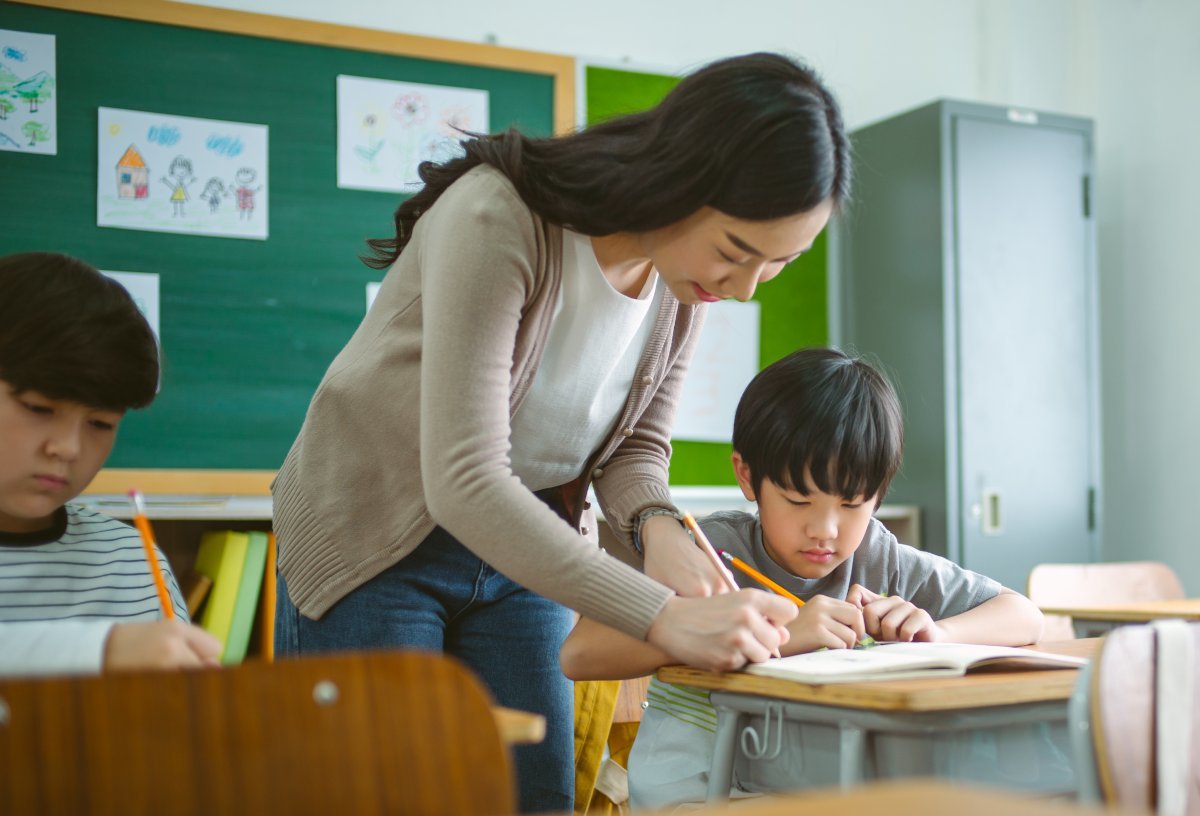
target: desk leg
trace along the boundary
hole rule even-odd
[[[740,713],[730,708],[716,705],[717,723],[714,748],[706,798],[710,802],[727,800],[732,786],[733,761],[736,744],[737,733],[741,718]]]
[[[839,724],[840,739],[839,743],[839,785],[843,788],[847,788],[863,782],[865,778],[866,731],[862,728],[844,722]]]

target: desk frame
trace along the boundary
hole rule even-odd
[[[710,771],[708,800],[726,799],[730,789],[737,741],[744,719],[754,715],[767,716],[772,709],[789,721],[836,726],[839,730],[839,783],[843,788],[868,779],[870,734],[916,736],[1017,724],[1042,723],[1067,725],[1068,704],[1080,671],[1076,669],[1051,669],[1011,672],[983,672],[960,677],[849,683],[809,684],[744,673],[721,674],[682,666],[667,666],[656,673],[661,681],[708,689],[718,717],[715,750]],[[1100,644],[1099,638],[1040,644],[1031,648],[1066,655],[1091,658]]]
[[[733,767],[739,734],[750,716],[758,715],[768,720],[775,716],[788,721],[835,726],[839,729],[839,773],[837,783],[843,790],[872,779],[876,770],[869,767],[868,741],[871,735],[925,736],[936,733],[958,732],[1024,724],[1067,724],[1067,699],[954,711],[910,711],[888,712],[796,702],[735,693],[713,691],[711,701],[717,712],[716,747],[710,772],[707,794],[708,801],[713,802],[728,798],[733,779]]]

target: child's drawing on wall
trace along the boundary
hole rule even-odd
[[[162,178],[163,183],[171,188],[170,201],[173,207],[172,217],[185,215],[184,205],[189,199],[187,188],[196,180],[192,173],[192,162],[180,154],[172,161],[168,171],[168,175]]]
[[[220,178],[214,177],[209,179],[199,196],[200,199],[207,202],[210,208],[209,212],[213,214],[217,212],[221,199],[229,195],[228,191]]]
[[[12,150],[53,155],[57,153],[56,76],[55,36],[0,29],[0,150]]]
[[[480,90],[345,76],[337,77],[338,140],[338,187],[411,193],[421,183],[417,170],[422,161],[443,161],[462,154],[461,142],[465,132],[489,132],[488,92]]]
[[[238,169],[234,183],[234,190],[236,197],[236,203],[239,214],[239,219],[249,220],[254,211],[255,203],[255,194],[263,189],[262,185],[252,186],[257,176],[256,170],[248,167]]]
[[[118,196],[123,199],[143,199],[148,197],[149,191],[149,170],[141,154],[134,145],[130,145],[117,163],[116,167]]]
[[[261,125],[101,107],[98,112],[97,226],[227,237],[267,239],[269,226],[268,129]]]
[[[354,152],[360,157],[371,172],[378,172],[376,158],[385,144],[384,134],[386,129],[386,124],[384,118],[372,108],[362,115],[360,128],[364,143],[355,145]]]

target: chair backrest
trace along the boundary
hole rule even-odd
[[[622,680],[616,703],[613,721],[617,723],[640,723],[644,712],[644,705],[647,699],[647,694],[650,676]]]
[[[1026,594],[1038,607],[1069,607],[1147,601],[1183,599],[1185,594],[1179,579],[1168,565],[1151,561],[1071,564],[1067,563],[1048,563],[1036,565],[1030,573]],[[1068,639],[1074,637],[1070,618],[1048,614],[1042,640]]]
[[[244,664],[236,667],[187,672],[141,672],[93,677],[0,680],[0,813],[113,814],[333,813],[378,814],[515,813],[515,791],[510,758],[497,730],[487,691],[461,664],[439,654],[412,652],[366,652]]]
[[[1081,800],[1150,811],[1156,808],[1160,816],[1200,815],[1200,624],[1164,620],[1151,625],[1119,627],[1106,636],[1096,657],[1081,675],[1069,707],[1069,730],[1074,741],[1075,764]]]

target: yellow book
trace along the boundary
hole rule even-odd
[[[228,643],[248,547],[248,536],[244,533],[229,531],[213,531],[203,534],[194,569],[212,580],[213,584],[200,621],[200,626],[222,641],[223,652]]]

